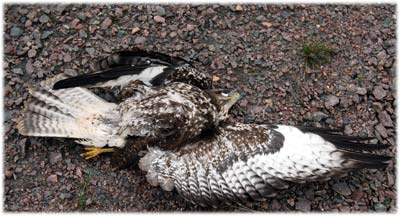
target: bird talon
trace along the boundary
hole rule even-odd
[[[80,156],[85,158],[87,160],[97,156],[100,154],[107,152],[113,152],[113,149],[111,148],[105,148],[91,147],[87,147],[85,148],[86,152],[85,153],[81,153]]]

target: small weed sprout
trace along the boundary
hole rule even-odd
[[[328,63],[332,54],[333,54],[334,50],[321,42],[317,41],[312,41],[314,42],[309,42],[304,44],[302,48],[302,53],[307,65],[310,67],[314,67],[320,65]]]
[[[78,210],[80,211],[84,211],[86,207],[87,196],[86,195],[91,178],[91,174],[89,173],[86,177],[86,178],[84,182],[80,184],[80,190],[79,195]]]

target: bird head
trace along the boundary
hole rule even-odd
[[[219,112],[219,116],[218,116],[220,120],[224,120],[228,118],[228,113],[231,107],[240,99],[240,95],[237,91],[233,90],[219,89],[210,89],[212,90],[207,90],[207,92],[211,99],[213,104],[217,107]]]

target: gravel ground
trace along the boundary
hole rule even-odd
[[[93,61],[112,52],[137,46],[187,58],[197,59],[195,65],[219,77],[216,86],[240,89],[244,97],[234,108],[232,114],[241,122],[275,123],[334,127],[344,125],[346,134],[376,136],[380,142],[391,144],[391,148],[383,153],[394,156],[396,151],[394,99],[395,95],[395,5],[196,5],[92,5],[5,5],[4,60],[4,111],[5,153],[4,208],[8,211],[214,211],[187,203],[174,192],[165,192],[148,184],[141,171],[127,170],[114,170],[107,155],[88,161],[78,156],[84,149],[68,140],[45,138],[28,138],[18,135],[15,122],[27,97],[27,87],[58,73],[79,74],[91,72]],[[338,212],[359,211],[396,211],[396,201],[394,164],[390,164],[388,169],[361,171],[340,179],[333,179],[327,182],[295,185],[271,199],[245,206],[223,207],[217,211],[320,211]],[[307,67],[301,53],[302,44],[317,38],[336,50],[328,64],[311,69]]]

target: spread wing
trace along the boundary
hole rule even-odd
[[[139,80],[150,86],[157,86],[174,81],[182,82],[195,85],[203,89],[207,89],[211,87],[211,80],[208,75],[200,72],[196,69],[187,61],[181,58],[171,56],[161,53],[136,49],[134,50],[116,52],[100,60],[95,66],[100,72],[89,74],[80,75],[59,81],[54,85],[53,89],[59,89],[75,87],[109,87],[118,86],[125,87],[130,81]]]
[[[364,150],[384,148],[388,146],[361,144],[359,138],[337,135],[326,131],[316,130],[312,132],[308,129],[280,125],[275,127],[263,125],[243,124],[238,123],[221,127],[218,133],[211,137],[187,145],[183,148],[176,152],[162,151],[158,149],[150,149],[149,153],[141,159],[139,167],[147,172],[147,179],[151,185],[159,185],[166,190],[176,189],[186,199],[203,206],[215,206],[221,203],[231,203],[258,200],[275,195],[277,190],[287,188],[290,182],[302,182],[328,179],[332,176],[340,175],[356,169],[367,168],[378,168],[385,167],[390,159],[389,157],[360,152],[355,150]]]

